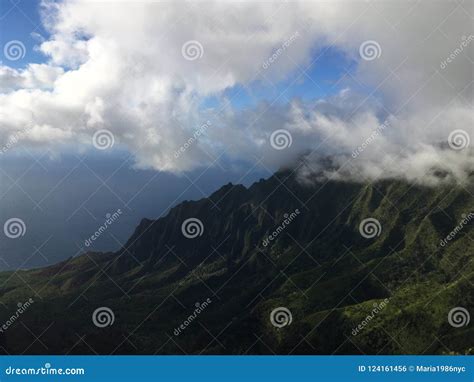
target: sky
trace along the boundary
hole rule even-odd
[[[116,249],[125,240],[142,217],[157,218],[180,200],[201,198],[229,181],[248,184],[282,167],[293,165],[304,153],[308,167],[297,171],[302,181],[326,178],[361,181],[396,178],[432,186],[444,182],[465,184],[474,168],[471,140],[474,132],[473,121],[474,4],[469,1],[402,0],[398,1],[184,1],[0,0],[0,188],[0,219],[17,217],[52,233],[52,238],[42,247],[47,234],[29,230],[21,242],[0,238],[5,267],[43,265],[77,253],[89,233],[104,215],[122,207],[126,213],[111,227],[111,231],[92,245],[94,250]],[[322,165],[329,156],[333,165],[328,168]],[[44,257],[31,250],[40,247]],[[131,205],[127,201],[136,194]]]

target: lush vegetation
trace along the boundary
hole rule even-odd
[[[474,299],[473,235],[472,222],[467,223],[444,247],[440,243],[474,208],[472,187],[445,186],[433,188],[407,184],[401,181],[387,181],[364,185],[335,181],[300,184],[290,172],[282,171],[249,187],[227,185],[206,199],[179,204],[165,217],[155,221],[143,220],[124,248],[117,253],[88,253],[44,269],[0,273],[1,322],[5,322],[17,308],[17,303],[33,298],[34,302],[0,337],[0,348],[9,353],[194,354],[413,354],[470,353],[474,344],[473,324],[454,329],[448,322],[448,312],[458,305],[472,311]],[[202,235],[191,240],[182,236],[181,223],[190,216],[201,220],[205,229]],[[102,305],[111,308],[116,316],[112,326],[97,328],[91,318],[93,311]],[[371,239],[361,237],[359,223],[367,217],[377,218],[382,228],[380,235]],[[270,312],[281,305],[292,312],[292,324],[278,329],[270,321]],[[301,212],[265,246],[261,243],[297,208]],[[173,332],[208,298],[212,301],[177,336]],[[367,316],[386,299],[387,303],[367,322]],[[362,328],[354,335],[353,330],[363,322]]]

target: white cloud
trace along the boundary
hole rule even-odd
[[[302,151],[317,148],[318,155],[338,154],[341,162],[391,114],[392,124],[351,164],[367,177],[404,176],[411,179],[425,178],[439,162],[459,179],[472,167],[472,157],[449,151],[440,145],[455,128],[467,130],[474,141],[472,102],[472,65],[474,44],[470,45],[443,70],[439,65],[473,29],[467,10],[455,3],[426,1],[376,2],[337,1],[333,2],[163,2],[149,1],[131,2],[70,0],[61,3],[45,1],[44,6],[45,22],[52,35],[39,46],[49,58],[49,64],[31,65],[22,71],[0,67],[4,95],[0,94],[0,138],[5,139],[28,123],[33,128],[24,142],[31,144],[48,140],[50,147],[60,151],[63,144],[91,145],[93,132],[104,128],[113,132],[117,142],[134,152],[138,166],[177,172],[209,164],[223,151],[230,157],[244,160],[263,156],[267,165],[281,165],[293,159]],[[307,67],[316,51],[330,45],[358,63],[357,69],[347,81],[347,87],[377,89],[373,95],[346,89],[332,98],[303,103],[296,100],[287,105],[263,103],[250,110],[239,110],[225,104],[222,91],[236,85],[247,87],[255,80],[276,82]],[[284,127],[293,134],[293,144],[288,150],[274,151],[268,141],[271,131]],[[380,58],[368,62],[358,57],[360,44],[367,40],[376,40],[382,48]],[[202,58],[187,61],[182,54],[183,43],[196,39],[203,47]],[[208,120],[213,122],[203,135],[177,159],[173,154]],[[298,35],[267,69],[262,68],[263,63],[297,31]],[[223,102],[218,107],[202,110],[202,100],[214,95]]]
[[[20,89],[53,89],[55,80],[64,73],[63,69],[59,67],[55,67],[44,64],[29,64],[26,69],[22,70],[13,69],[7,66],[0,66],[0,92],[7,92]]]

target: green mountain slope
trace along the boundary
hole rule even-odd
[[[474,331],[471,324],[453,327],[447,318],[452,309],[460,307],[472,312],[474,304],[473,231],[469,213],[474,212],[474,188],[456,186],[424,187],[393,180],[369,184],[361,184],[331,181],[301,184],[290,171],[282,171],[247,188],[242,186],[226,185],[206,199],[185,202],[172,209],[166,217],[156,220],[143,220],[122,250],[116,253],[88,253],[44,269],[0,273],[0,322],[6,322],[17,309],[17,304],[32,298],[34,302],[0,335],[0,349],[8,353],[55,354],[346,354],[413,354],[470,353],[474,345]],[[101,328],[93,324],[92,313],[99,307],[109,307],[114,313],[114,324]],[[199,219],[203,229],[202,235],[192,239],[183,236],[182,223],[189,218]],[[358,226],[368,217],[380,222],[379,235],[372,238],[362,236]],[[446,244],[440,244],[461,222],[466,222]],[[281,306],[287,309],[272,322],[270,313]],[[291,324],[278,328],[281,317],[289,319],[288,310],[291,314]]]

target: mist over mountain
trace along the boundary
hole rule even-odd
[[[92,147],[97,137],[131,153],[136,167],[181,174],[193,169],[217,165],[221,156],[231,161],[247,161],[271,168],[285,166],[306,150],[341,156],[339,166],[343,165],[355,150],[375,140],[353,163],[357,172],[374,181],[386,178],[387,172],[397,178],[433,182],[426,170],[437,166],[461,183],[474,168],[474,156],[465,149],[463,157],[439,148],[438,142],[455,142],[460,147],[467,147],[474,131],[472,63],[474,59],[472,11],[467,2],[412,0],[375,2],[343,0],[322,1],[207,2],[205,7],[191,1],[96,2],[76,0],[43,0],[39,6],[44,33],[29,50],[19,44],[17,51],[28,56],[30,51],[43,54],[43,62],[27,61],[18,68],[16,57],[0,65],[1,92],[0,141],[7,142],[20,136],[18,145],[29,149],[50,150],[58,156]],[[275,150],[269,142],[276,132],[283,132],[288,141],[284,150]],[[204,131],[188,150],[179,151],[204,125]]]
[[[207,198],[179,203],[165,216],[156,220],[143,219],[122,249],[116,252],[101,253],[89,252],[49,267],[27,271],[0,273],[1,321],[8,320],[21,301],[35,300],[21,315],[21,321],[4,330],[0,345],[4,352],[34,354],[274,354],[471,354],[474,335],[472,326],[451,326],[451,311],[458,306],[471,311],[474,305],[473,284],[474,280],[472,222],[474,208],[473,187],[447,184],[429,187],[394,179],[368,183],[316,179],[302,184],[296,172],[306,165],[302,162],[300,167],[281,171],[248,187],[228,183]],[[32,341],[32,333],[41,334],[41,341]]]

